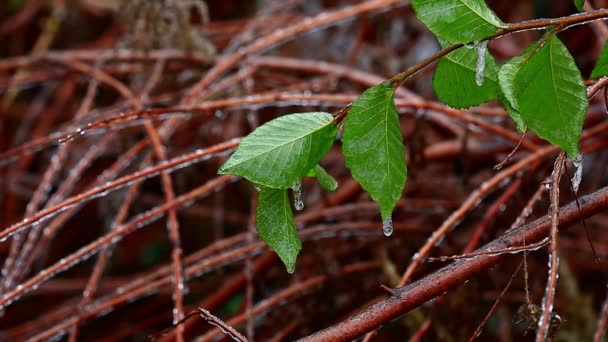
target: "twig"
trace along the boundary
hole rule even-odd
[[[500,170],[505,164],[509,162],[518,150],[525,138],[525,137],[527,130],[527,126],[521,136],[520,140],[519,141],[515,147],[507,156],[503,161],[498,164],[494,166],[494,170]]]
[[[550,231],[550,251],[549,262],[548,279],[544,297],[542,303],[542,312],[536,337],[536,342],[544,342],[547,337],[554,304],[555,293],[557,288],[557,277],[559,261],[558,252],[558,236],[559,214],[559,185],[563,169],[565,157],[565,153],[561,152],[555,162],[554,169],[551,178],[551,191],[550,196],[551,200],[550,213],[551,222]]]
[[[514,254],[536,250],[549,244],[549,239],[544,239],[540,241],[535,243],[520,246],[512,247],[500,250],[485,251],[473,253],[469,253],[457,255],[428,258],[428,262],[435,262],[439,261],[443,262],[456,260],[473,258],[481,256],[493,255],[506,254]]]
[[[481,335],[482,330],[485,325],[490,318],[497,307],[500,301],[504,296],[521,268],[523,264],[523,260],[517,268],[513,273],[508,282],[500,294],[496,299],[493,305],[486,315],[482,321],[478,326],[469,340],[471,342]]]
[[[219,328],[223,332],[229,336],[235,341],[242,342],[247,342],[246,338],[232,327],[226,323],[203,308],[198,309],[200,316],[204,318],[207,322]]]

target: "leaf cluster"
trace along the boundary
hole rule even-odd
[[[417,16],[437,37],[448,53],[440,58],[433,79],[433,87],[439,100],[454,108],[469,108],[493,100],[500,101],[521,133],[528,129],[551,143],[560,147],[573,159],[579,160],[579,140],[588,106],[588,99],[582,75],[569,51],[557,36],[562,27],[549,26],[543,36],[518,55],[499,65],[489,51],[487,42],[512,26],[501,21],[483,0],[412,0],[411,4]],[[239,175],[254,183],[260,190],[257,212],[257,229],[261,238],[279,255],[289,272],[293,272],[301,246],[289,200],[288,189],[293,188],[297,210],[300,206],[301,178],[315,176],[325,190],[334,191],[338,184],[319,164],[334,142],[337,133],[340,114],[335,118],[329,113],[314,112],[287,115],[264,124],[244,139],[238,149],[222,167],[219,173]],[[407,172],[405,149],[393,96],[400,81],[395,84],[383,83],[365,90],[350,107],[343,122],[342,151],[353,177],[378,205],[387,236],[392,232],[391,215],[405,187]],[[608,44],[590,77],[596,78],[608,75]],[[584,1],[574,1],[577,8],[582,9]]]

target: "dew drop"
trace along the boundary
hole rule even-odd
[[[297,211],[304,209],[304,204],[302,200],[302,186],[301,181],[297,181],[293,184],[292,188],[294,195],[294,206]]]
[[[385,236],[391,236],[393,232],[393,230],[392,217],[390,216],[385,220],[383,222],[383,232]]]
[[[477,59],[476,70],[475,81],[478,87],[484,85],[485,74],[484,76],[485,70],[485,62],[486,58],[487,48],[488,41],[483,41],[477,44],[476,43],[477,49]]]

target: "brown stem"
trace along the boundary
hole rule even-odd
[[[565,157],[565,153],[561,152],[555,162],[553,172],[551,178],[551,191],[550,196],[551,200],[550,213],[551,222],[550,229],[550,252],[549,261],[548,280],[542,306],[542,313],[536,337],[536,342],[545,342],[549,331],[549,324],[554,304],[555,295],[557,287],[557,277],[559,261],[558,252],[558,229],[560,212],[559,211],[559,185],[563,169]],[[578,206],[577,202],[574,204]]]

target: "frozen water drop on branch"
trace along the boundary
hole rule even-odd
[[[294,195],[294,206],[297,211],[301,210],[304,208],[304,204],[302,200],[302,186],[301,181],[297,181],[293,184],[292,188]]]
[[[393,230],[392,217],[390,216],[385,220],[383,222],[383,232],[385,236],[391,236],[393,232]]]
[[[572,158],[572,162],[575,168],[575,171],[571,179],[572,187],[575,193],[577,193],[581,182],[582,181],[583,165],[583,158],[582,154],[578,154],[573,160]]]
[[[484,85],[485,73],[485,62],[486,58],[487,48],[488,41],[483,41],[476,44],[477,48],[477,59],[476,70],[475,81],[478,87]]]

